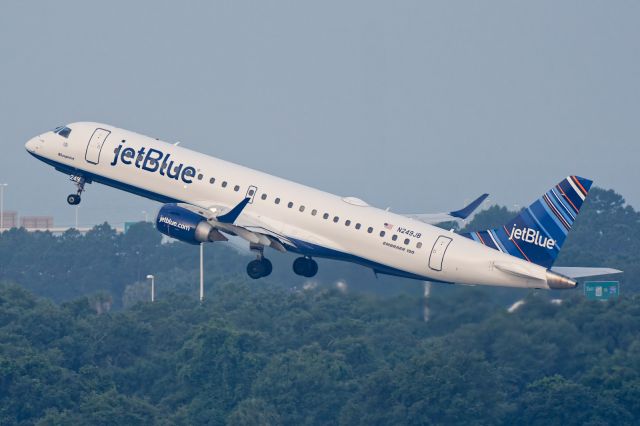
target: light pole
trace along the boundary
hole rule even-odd
[[[154,275],[147,275],[147,277],[146,278],[151,281],[151,302],[153,303],[155,300],[155,279]]]
[[[204,298],[204,243],[200,243],[200,302],[203,302]]]
[[[4,229],[4,188],[8,186],[8,184],[4,183],[0,183],[0,232],[5,230]]]

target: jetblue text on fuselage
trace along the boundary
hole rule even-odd
[[[196,169],[191,166],[186,166],[182,163],[177,163],[171,159],[171,154],[165,154],[161,151],[156,149],[142,147],[137,151],[133,148],[129,147],[125,148],[121,143],[116,150],[111,166],[115,166],[120,162],[125,165],[133,165],[137,168],[153,173],[158,173],[162,176],[166,176],[171,179],[180,180],[187,184],[193,183],[193,179],[196,175]]]

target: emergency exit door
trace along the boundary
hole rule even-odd
[[[429,267],[433,270],[438,271],[442,271],[444,256],[448,247],[452,240],[451,238],[443,236],[439,236],[434,245],[430,254],[429,263]]]
[[[99,164],[100,155],[105,141],[109,135],[110,131],[100,128],[96,128],[88,143],[85,157],[86,161],[92,164]]]

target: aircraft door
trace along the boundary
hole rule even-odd
[[[89,141],[87,146],[85,158],[87,162],[97,165],[99,161],[102,148],[106,139],[109,135],[110,131],[100,128],[96,128]]]
[[[433,270],[438,271],[442,271],[444,256],[448,247],[452,240],[451,238],[443,236],[439,236],[434,245],[430,254],[429,261],[429,267]]]

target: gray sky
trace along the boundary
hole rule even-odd
[[[632,205],[639,207],[640,62],[640,3],[636,1],[495,1],[491,2],[365,1],[229,1],[223,2],[111,1],[6,1],[0,5],[0,122],[2,126],[0,180],[9,183],[5,207],[29,214],[53,214],[59,224],[73,224],[74,213],[64,200],[73,187],[65,176],[27,156],[23,143],[32,136],[68,122],[86,120],[104,122],[183,144],[193,149],[336,193],[358,196],[377,206],[405,212],[436,212],[453,208],[487,190],[495,203],[526,205],[567,174],[580,174],[623,194]],[[108,188],[90,185],[80,208],[82,224],[142,219],[141,210],[155,211],[157,204]]]

